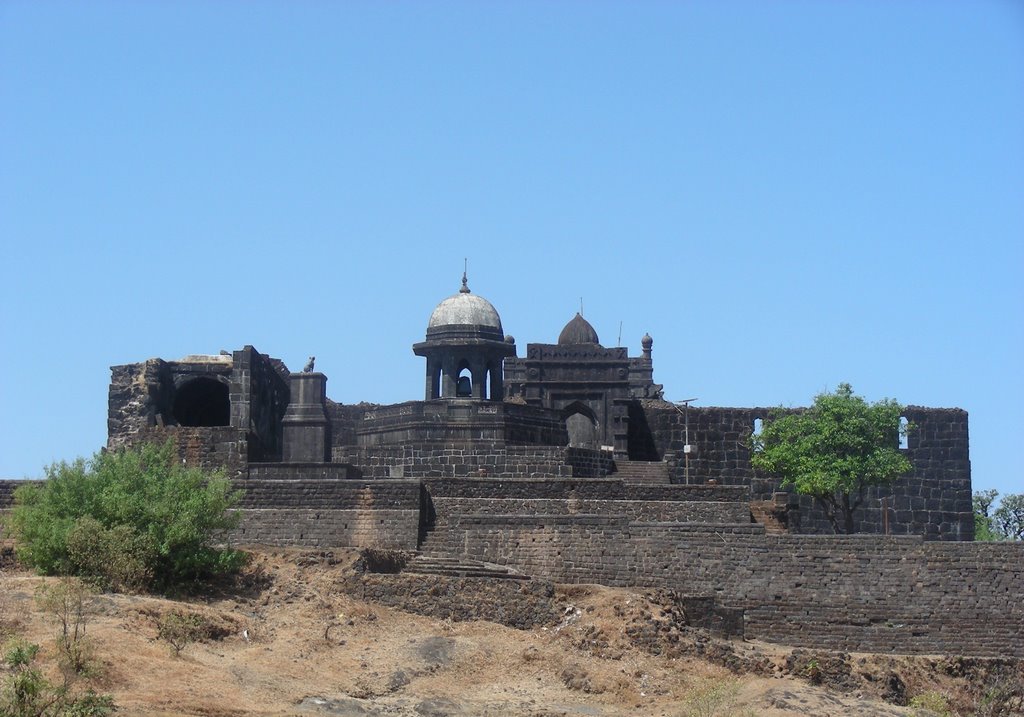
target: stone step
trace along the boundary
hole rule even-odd
[[[488,563],[459,556],[445,555],[424,555],[420,554],[413,557],[402,570],[407,573],[442,575],[454,577],[478,577],[498,579],[529,580],[529,576],[520,574],[507,567]]]
[[[667,464],[660,462],[652,462],[616,460],[616,472],[612,475],[626,483],[652,485],[666,485],[670,483],[670,478]]]

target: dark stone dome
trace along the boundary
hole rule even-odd
[[[578,311],[574,318],[567,323],[559,335],[557,343],[561,345],[592,344],[600,344],[599,339],[595,330],[589,322],[585,320]]]

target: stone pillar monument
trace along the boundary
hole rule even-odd
[[[326,398],[326,376],[319,372],[290,373],[290,402],[282,420],[283,430],[283,462],[321,463],[330,461],[330,448],[328,434],[328,421],[325,410]]]

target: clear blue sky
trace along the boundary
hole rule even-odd
[[[671,399],[699,397],[699,405],[802,405],[844,380],[868,398],[969,410],[975,487],[1023,492],[1024,303],[1024,3],[1007,1],[815,2],[0,2],[0,356],[0,477],[39,476],[45,463],[92,453],[104,443],[109,365],[239,348],[248,342],[298,369],[314,353],[334,401],[395,402],[422,397],[424,367],[412,353],[434,305],[458,289],[463,257],[469,257],[471,288],[493,302],[518,343],[553,342],[580,302],[607,346],[621,340],[636,355],[644,331],[654,336],[655,376]]]

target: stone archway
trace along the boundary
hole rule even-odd
[[[562,412],[569,438],[568,446],[579,447],[597,450],[601,448],[601,438],[600,425],[593,410],[581,402],[577,401],[564,408]]]
[[[230,402],[228,385],[214,378],[199,377],[190,380],[180,386],[176,391],[173,404],[173,415],[179,426],[200,427],[226,426],[230,425]]]

